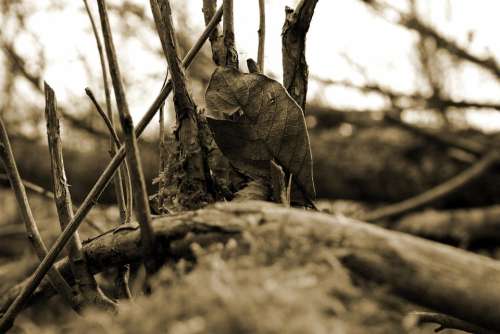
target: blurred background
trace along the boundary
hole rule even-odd
[[[498,40],[500,2],[492,0],[397,0],[391,1],[345,0],[331,1],[323,0],[318,3],[307,39],[307,58],[310,74],[306,120],[310,131],[318,196],[323,199],[350,200],[376,204],[397,201],[419,193],[451,177],[471,164],[478,157],[464,151],[447,147],[387,120],[384,116],[389,112],[405,124],[457,138],[465,138],[486,145],[494,142],[500,129],[500,44]],[[23,178],[48,188],[50,184],[44,117],[43,80],[47,81],[55,90],[63,117],[63,137],[65,159],[73,196],[76,202],[82,200],[109,159],[106,128],[83,91],[90,86],[103,105],[104,97],[99,59],[89,20],[82,1],[23,1],[1,0],[0,5],[0,113],[7,125]],[[159,92],[167,69],[147,1],[110,1],[108,3],[114,36],[129,104],[135,120],[139,120]],[[281,31],[285,16],[285,6],[295,7],[296,0],[267,0],[266,74],[281,82]],[[235,1],[236,40],[242,69],[246,71],[245,59],[257,56],[258,1]],[[185,53],[199,36],[203,28],[202,1],[172,1],[180,49]],[[437,204],[444,207],[475,206],[495,202],[500,196],[496,191],[500,178],[492,171],[489,176],[470,185],[467,189]],[[189,70],[190,86],[199,108],[204,108],[203,94],[213,68],[208,43]],[[155,191],[151,181],[158,173],[158,119],[152,122],[141,142],[141,152],[150,193]],[[112,192],[106,191],[99,201],[104,204],[114,203]],[[171,106],[168,102],[166,121],[170,129],[173,121]],[[89,1],[90,6],[97,20],[96,3]],[[7,196],[1,189],[2,199]]]
[[[412,197],[440,184],[470,167],[500,142],[500,19],[500,1],[494,0],[319,0],[307,37],[307,61],[309,65],[309,88],[305,113],[313,153],[315,182],[320,206],[324,210],[349,214]],[[43,82],[47,81],[55,91],[62,116],[64,155],[69,184],[75,206],[82,201],[110,159],[108,135],[104,123],[85,94],[85,88],[90,86],[102,106],[105,101],[98,51],[83,1],[37,0],[0,0],[0,116],[6,124],[22,178],[47,189],[52,187],[45,126]],[[168,71],[147,0],[108,0],[108,9],[128,101],[135,121],[140,119],[160,91]],[[36,262],[28,243],[14,197],[0,166],[0,295],[12,284],[24,278],[34,269]],[[465,187],[431,204],[437,209],[486,208],[500,203],[500,175],[497,164]],[[285,17],[285,6],[296,7],[297,0],[267,0],[265,74],[282,82],[281,32]],[[236,43],[242,71],[246,71],[246,58],[257,59],[258,1],[235,0]],[[204,26],[201,0],[171,1],[181,57],[197,40]],[[83,240],[117,224],[119,218],[112,189],[107,189],[79,231]],[[149,194],[153,195],[157,190],[153,182],[159,171],[159,121],[156,117],[139,142]],[[59,233],[54,204],[41,189],[29,192],[30,203],[44,239],[49,245]],[[208,42],[188,71],[189,85],[199,109],[204,109],[204,92],[214,67]],[[26,332],[40,332],[31,323],[42,317],[46,323],[62,321],[56,303],[48,305],[53,312],[30,310],[21,315]],[[371,322],[378,317],[392,317],[392,311],[381,311],[360,298],[362,312]],[[170,98],[165,108],[167,129],[172,130],[174,117]],[[476,217],[500,220],[497,207],[494,216],[480,212]],[[88,0],[94,19],[98,22],[96,1]],[[157,310],[169,299],[159,296]],[[500,258],[497,242],[491,255]],[[381,333],[398,332],[384,328]],[[209,280],[203,277],[199,287]],[[498,230],[488,232],[498,237]]]

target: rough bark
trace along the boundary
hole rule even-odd
[[[211,199],[207,186],[210,180],[205,155],[200,143],[199,125],[197,119],[197,108],[187,88],[184,69],[178,57],[171,11],[169,1],[161,0],[151,0],[151,6],[165,56],[167,60],[172,81],[174,94],[173,98],[177,123],[175,133],[179,146],[179,155],[169,157],[182,166],[182,176],[179,181],[176,198],[184,207],[193,209],[199,207]]]
[[[45,95],[46,103],[45,112],[49,149],[51,164],[54,198],[61,228],[62,231],[74,217],[73,210],[73,205],[70,193],[64,165],[62,143],[60,133],[60,125],[55,93],[49,85],[45,82]],[[96,305],[105,309],[113,309],[114,303],[105,296],[100,289],[95,279],[88,269],[86,259],[83,253],[81,241],[79,234],[76,230],[68,244],[67,250],[73,275],[76,278],[78,290],[83,298],[82,306]]]
[[[190,245],[195,242],[203,246],[233,238],[238,239],[243,232],[252,233],[257,239],[260,233],[269,233],[269,229],[285,229],[298,238],[312,238],[337,256],[341,262],[353,272],[370,280],[385,283],[397,293],[423,305],[491,330],[500,330],[500,311],[498,307],[500,276],[500,263],[491,259],[448,246],[341,217],[303,210],[286,208],[266,202],[249,201],[240,203],[217,204],[209,208],[155,219],[153,225],[160,253],[169,259],[190,258],[192,254]],[[110,231],[86,243],[84,248],[91,270],[95,273],[110,267],[141,260],[141,252],[138,246],[140,235],[138,225],[133,225],[113,231]],[[53,295],[49,285],[45,280],[33,296],[31,301]],[[1,298],[2,308],[19,292],[24,283],[20,283]],[[72,277],[65,260],[58,263],[58,267],[67,278]]]
[[[305,57],[306,37],[317,1],[317,0],[301,0],[295,10],[288,7],[285,10],[286,17],[282,32],[283,84],[289,93],[305,112],[309,70]]]
[[[123,132],[126,151],[126,157],[130,172],[130,179],[132,184],[133,198],[135,216],[141,227],[142,240],[141,241],[146,269],[150,273],[154,272],[155,268],[154,259],[154,236],[151,225],[151,216],[141,159],[137,143],[137,137],[135,131],[135,126],[130,113],[122,81],[110,25],[106,8],[105,0],[98,0],[98,4],[104,43],[106,51],[109,66],[109,70],[114,90],[117,107]]]
[[[218,28],[215,28],[210,35],[209,39],[210,41],[213,62],[218,66],[222,65],[223,53],[224,50],[223,39],[219,32]],[[208,25],[213,16],[215,15],[217,2],[216,0],[203,0],[203,10],[205,25]]]

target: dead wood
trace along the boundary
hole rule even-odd
[[[487,154],[473,165],[454,177],[441,184],[418,195],[400,202],[388,205],[362,215],[360,218],[366,221],[374,221],[381,220],[400,215],[410,211],[415,210],[425,205],[430,204],[462,188],[474,180],[484,175],[498,160],[498,155],[496,151],[493,151]]]
[[[223,56],[224,62],[222,65],[233,68],[238,69],[239,65],[238,55],[235,42],[234,23],[233,0],[223,0],[223,39],[224,51]]]
[[[476,334],[495,334],[496,332],[485,329],[473,324],[469,323],[457,318],[451,317],[447,315],[438,313],[426,312],[411,312],[408,316],[405,322],[409,323],[410,327],[416,326],[427,323],[432,323],[440,326],[433,331],[436,333],[446,329],[456,329],[458,330]]]
[[[40,234],[39,230],[31,210],[23,183],[18,171],[16,163],[14,158],[7,131],[1,118],[0,121],[0,160],[5,169],[12,187],[14,191],[19,209],[26,228],[27,237],[32,245],[35,252],[41,261],[47,256],[47,249]],[[79,303],[73,291],[61,274],[53,265],[47,268],[50,283],[54,286],[65,302],[69,304],[75,311],[79,311],[80,307]],[[0,319],[0,332],[5,331],[10,328],[17,314],[21,311],[22,303],[16,302],[4,313]]]
[[[69,189],[63,158],[62,142],[60,134],[60,125],[55,92],[46,82],[45,85],[45,98],[46,102],[45,111],[45,115],[47,126],[47,132],[52,174],[52,180],[55,197],[54,198],[61,228],[62,231],[73,218],[73,205]],[[102,293],[95,279],[88,269],[87,262],[82,250],[82,246],[79,234],[76,230],[68,244],[67,250],[72,271],[77,283],[78,290],[82,298],[82,306],[87,306],[94,305],[109,310],[114,310],[115,304]]]
[[[192,209],[198,208],[213,199],[209,192],[210,176],[206,157],[200,143],[200,131],[197,116],[197,108],[187,88],[185,73],[178,57],[177,47],[175,41],[175,30],[173,26],[170,4],[168,0],[151,0],[151,6],[165,56],[166,57],[173,86],[174,95],[173,99],[176,117],[176,125],[175,136],[179,146],[177,151],[168,158],[175,161],[164,162],[168,166],[173,166],[164,173],[175,174],[179,173],[180,177],[173,175],[166,175],[176,180],[168,183],[176,188],[175,200],[184,208]]]
[[[98,51],[101,68],[106,105],[106,115],[102,110],[89,88],[85,91],[94,104],[107,126],[110,137],[110,155],[113,156],[121,145],[117,135],[116,134],[111,102],[111,96],[108,79],[106,58],[105,57],[100,36],[96,24],[89,6],[86,0],[83,1],[89,18]],[[129,223],[131,218],[133,209],[132,188],[130,177],[130,173],[127,162],[125,161],[115,175],[113,182],[115,195],[119,210],[122,223],[125,224]],[[119,285],[124,287],[121,294],[125,297],[130,297],[130,293],[127,287],[126,280],[126,275],[122,275],[122,279],[120,279]],[[129,272],[125,268],[124,272]]]
[[[308,211],[286,208],[266,202],[218,203],[209,208],[155,219],[153,225],[158,244],[160,254],[170,259],[191,257],[191,243],[203,245],[224,241],[230,238],[238,239],[244,231],[257,234],[266,233],[266,229],[287,229],[298,237],[312,237],[317,243],[322,243],[342,261],[351,271],[368,279],[388,284],[395,292],[425,306],[491,330],[500,330],[500,311],[497,306],[500,295],[497,287],[500,282],[500,263],[491,259],[448,246],[401,233],[391,231],[343,217]],[[83,246],[93,273],[115,266],[140,261],[141,251],[138,246],[140,235],[137,224],[126,228],[108,232],[88,242]],[[13,288],[1,298],[2,312],[27,282],[27,280]],[[55,294],[45,279],[33,297],[32,301]],[[58,263],[58,267],[67,278],[72,276],[65,260]]]
[[[130,113],[122,81],[108,16],[106,6],[105,0],[98,0],[99,12],[104,43],[107,56],[110,74],[114,90],[117,107],[123,132],[126,152],[126,157],[129,168],[132,187],[135,216],[141,227],[141,232],[142,238],[141,242],[143,249],[144,262],[147,272],[151,274],[155,271],[154,259],[155,241],[151,225],[151,216],[141,159],[137,143],[137,136],[135,132],[135,126]]]
[[[266,26],[266,21],[265,0],[259,0],[259,22],[258,37],[259,41],[258,46],[258,52],[257,61],[258,67],[261,73],[264,73],[264,64],[265,48]]]
[[[101,175],[75,214],[75,217],[71,220],[63,231],[33,274],[28,280],[28,282],[16,296],[14,301],[7,312],[11,312],[17,308],[23,307],[26,302],[37,288],[45,276],[56,260],[58,256],[80,224],[96,202],[99,196],[109,183],[114,174],[125,157],[125,147],[122,145]],[[136,130],[136,136],[140,136],[172,90],[172,83],[169,81],[163,88],[153,103],[138,124]],[[183,61],[183,66],[188,67],[192,62],[211,32],[221,19],[222,13],[220,10],[207,26],[203,33],[192,48],[186,55]],[[11,323],[4,323],[3,326],[10,327]]]
[[[413,213],[402,217],[394,226],[396,230],[435,240],[456,242],[464,248],[473,242],[485,239],[492,240],[500,240],[500,206],[493,206],[489,207],[467,209],[447,210],[440,211],[431,209],[420,212]]]
[[[212,31],[209,37],[210,45],[211,45],[212,57],[213,62],[218,66],[223,65],[222,61],[224,49],[223,44],[223,39],[221,35],[219,35],[219,31],[217,27]],[[217,0],[203,0],[203,10],[205,25],[208,25],[210,21],[216,13],[217,4]]]
[[[301,0],[298,4],[295,10],[288,7],[285,8],[286,19],[282,31],[282,44],[283,84],[287,91],[305,112],[309,70],[305,57],[306,37],[317,1],[318,0]]]

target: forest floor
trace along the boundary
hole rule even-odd
[[[113,315],[89,309],[85,317],[78,317],[61,305],[58,297],[25,310],[18,319],[13,333],[172,333],[179,334],[212,333],[371,333],[432,333],[436,325],[416,327],[408,316],[409,312],[425,310],[391,292],[388,288],[365,280],[349,272],[337,259],[331,249],[311,238],[292,236],[290,231],[260,230],[246,232],[237,248],[234,240],[205,249],[193,245],[195,258],[166,265],[153,280],[153,295],[146,296],[139,294],[141,271],[134,270],[132,289],[135,297],[132,302],[120,302],[119,315]],[[0,225],[0,293],[27,276],[35,265],[34,257],[23,233],[1,236],[5,228],[19,223],[14,200],[8,191],[0,190],[0,207],[4,208]],[[46,201],[32,196],[31,205],[48,244],[58,233],[54,209]],[[97,208],[90,216],[107,228],[117,221],[117,212],[112,209]],[[98,233],[84,224],[81,234],[85,238]],[[105,290],[109,273],[99,276]],[[442,333],[460,333],[448,329]]]

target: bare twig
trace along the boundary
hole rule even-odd
[[[43,94],[43,81],[41,76],[31,73],[25,65],[22,59],[15,51],[13,47],[4,43],[2,46],[2,49],[10,59],[11,58],[16,67],[22,75],[39,93]],[[65,119],[69,121],[71,125],[78,129],[82,130],[92,135],[97,136],[103,138],[107,138],[107,134],[100,130],[95,128],[88,123],[81,119],[76,117],[63,109],[61,109],[61,113]]]
[[[152,231],[151,220],[151,216],[141,160],[137,144],[137,139],[132,118],[130,114],[123,86],[119,67],[108,17],[105,0],[97,0],[98,4],[103,38],[107,56],[116,102],[125,139],[126,156],[129,167],[134,197],[135,208],[135,214],[141,228],[142,243],[144,260],[147,272],[151,274],[156,271],[155,258],[154,235]]]
[[[151,0],[151,6],[156,25],[159,28],[158,33],[165,48],[164,53],[167,60],[173,85],[174,95],[174,102],[177,124],[177,128],[175,134],[178,140],[184,161],[185,169],[190,172],[185,173],[183,183],[188,184],[192,192],[197,198],[193,198],[190,194],[179,192],[178,197],[182,196],[184,199],[178,200],[180,204],[189,208],[194,208],[198,207],[203,203],[196,203],[197,199],[209,199],[207,183],[209,173],[206,167],[205,158],[199,142],[199,132],[196,107],[190,95],[186,86],[186,80],[184,72],[177,55],[175,40],[175,32],[172,21],[170,4],[168,0]],[[179,184],[177,188],[182,188]]]
[[[438,48],[443,49],[452,55],[460,59],[468,61],[492,73],[497,79],[500,78],[500,66],[493,57],[482,58],[473,54],[452,40],[444,36],[435,29],[422,21],[417,16],[404,14],[396,8],[380,1],[373,1],[361,0],[380,14],[389,9],[393,13],[397,13],[399,16],[395,23],[417,32],[424,37],[428,37],[434,40]]]
[[[110,126],[103,114],[99,110],[97,100],[93,101],[96,107],[101,114],[108,127],[110,135],[110,152],[111,156],[115,155],[117,150],[121,145],[115,141],[118,137],[116,134],[111,104],[111,96],[107,74],[106,61],[100,37],[91,11],[86,0],[84,0],[85,7],[90,21],[98,50],[103,78],[103,84],[105,93],[107,116]],[[132,188],[129,168],[126,160],[118,170],[113,181],[115,194],[120,214],[121,224],[128,224],[132,217],[133,204],[132,193]],[[122,298],[130,299],[131,295],[128,285],[129,268],[127,267],[120,268],[116,278],[117,290]]]
[[[21,180],[25,188],[45,198],[52,200],[54,199],[54,195],[51,191],[31,182],[26,180]],[[8,175],[4,174],[0,174],[0,180],[10,181]]]
[[[116,144],[117,147],[121,146],[120,140],[118,136],[110,119],[102,109],[95,97],[93,93],[89,87],[88,86],[85,90],[85,91],[87,95],[95,107],[95,108],[103,120],[109,132],[110,136],[112,139],[113,148]]]
[[[47,249],[42,239],[31,210],[22,180],[19,174],[5,126],[2,119],[0,119],[0,159],[9,178],[12,187],[15,193],[20,212],[26,227],[27,236],[37,256],[42,260],[47,256]],[[61,296],[75,311],[79,311],[79,304],[73,291],[56,268],[52,266],[47,268],[50,281]],[[11,305],[7,311],[0,320],[0,332],[5,332],[11,327],[16,316],[22,310],[21,305]]]
[[[101,66],[101,70],[103,77],[103,84],[105,93],[107,114],[110,119],[111,123],[113,123],[111,101],[111,95],[109,87],[108,77],[107,74],[106,61],[101,41],[97,27],[91,11],[89,6],[87,0],[83,0],[89,20],[91,24],[92,30],[95,38],[99,56]]]
[[[31,191],[49,200],[54,200],[54,193],[51,191],[40,186],[29,181],[23,180],[21,180],[25,188],[26,189]],[[100,233],[104,232],[103,228],[93,221],[87,217],[85,220],[88,224],[98,232]],[[7,175],[5,174],[0,174],[0,180],[10,181]]]
[[[467,139],[454,136],[450,136],[446,134],[431,130],[422,128],[408,123],[401,120],[399,116],[392,112],[386,112],[384,115],[384,119],[398,126],[423,137],[427,138],[440,144],[448,146],[457,148],[474,155],[478,156],[486,154],[488,148],[480,143],[472,140],[467,140]]]
[[[217,26],[212,32],[209,37],[212,53],[212,59],[216,65],[222,65],[223,53],[224,49],[223,44],[223,40],[219,34]],[[203,9],[205,24],[208,25],[210,21],[215,14],[216,10],[217,0],[203,0]]]
[[[436,201],[456,191],[481,176],[499,160],[497,151],[492,151],[479,160],[474,164],[454,177],[439,185],[425,192],[401,202],[389,205],[364,214],[360,219],[366,221],[376,221],[400,215],[416,209],[425,205]]]
[[[342,86],[354,89],[364,93],[376,93],[385,96],[399,108],[407,107],[409,104],[414,107],[431,108],[455,108],[464,109],[468,108],[483,109],[493,109],[500,110],[500,104],[487,102],[476,101],[458,100],[447,98],[443,96],[433,96],[429,97],[418,93],[407,94],[395,91],[388,87],[383,86],[377,83],[371,82],[361,85],[355,84],[349,81],[343,80],[334,80],[313,76],[312,79],[324,85],[331,85]]]
[[[106,168],[100,176],[71,221],[57,239],[47,254],[16,298],[10,305],[5,315],[12,314],[16,315],[25,304],[31,295],[39,285],[72,235],[78,228],[81,223],[96,202],[99,196],[109,183],[111,179],[125,157],[125,147],[122,145]],[[183,61],[184,67],[188,67],[192,62],[199,51],[208,38],[211,31],[215,28],[222,18],[222,9],[219,9],[195,44],[187,54]],[[154,116],[161,105],[172,90],[172,85],[170,81],[163,88],[137,126],[136,131],[137,136],[140,136]],[[3,320],[8,318],[2,318],[0,325],[0,329],[9,328],[12,321]]]
[[[417,325],[428,323],[434,323],[440,326],[433,331],[438,332],[447,329],[456,329],[458,330],[476,334],[493,334],[498,333],[490,330],[489,330],[468,322],[445,314],[440,313],[424,312],[412,312],[407,316],[412,326]]]
[[[286,17],[282,32],[282,47],[283,69],[283,83],[288,92],[294,99],[305,113],[308,82],[308,67],[305,56],[306,39],[306,35],[309,29],[317,0],[301,0],[294,11],[290,6],[285,8]]]
[[[239,65],[238,58],[238,54],[236,50],[234,29],[233,0],[223,0],[223,9],[224,13],[223,24],[223,31],[224,53],[224,63],[223,65],[237,69]]]
[[[45,82],[45,114],[47,125],[48,144],[51,161],[51,167],[56,206],[62,231],[73,218],[73,213],[72,202],[64,166],[60,129],[59,118],[55,93],[49,85]],[[89,306],[92,305],[108,309],[114,309],[114,303],[105,296],[99,288],[95,279],[92,274],[88,271],[86,259],[82,251],[82,246],[78,232],[75,231],[68,245],[68,253],[71,264],[72,271],[83,299],[83,303]]]
[[[262,74],[264,71],[264,65],[265,45],[266,25],[265,4],[265,0],[259,0],[259,23],[258,38],[259,36],[258,52],[257,63]]]
[[[165,123],[164,119],[165,111],[165,104],[164,104],[160,107],[159,112],[159,174],[163,173],[165,168],[165,158],[164,153],[166,147],[165,146]],[[161,189],[161,184],[160,187]]]

